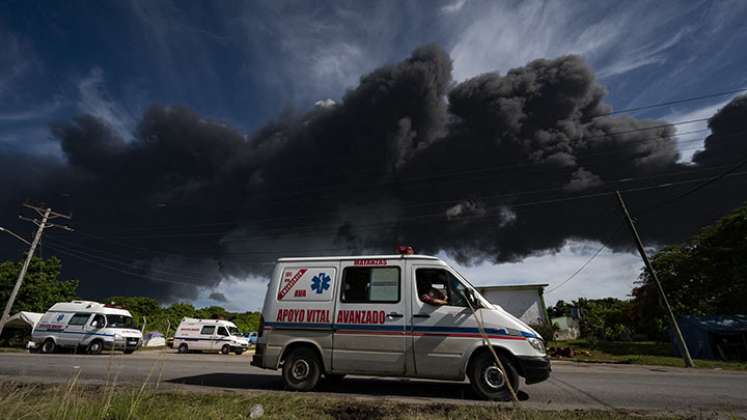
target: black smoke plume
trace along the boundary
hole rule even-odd
[[[278,256],[390,253],[396,244],[411,244],[421,253],[446,252],[464,263],[515,261],[536,253],[553,252],[571,238],[599,240],[618,250],[631,246],[626,231],[613,231],[621,219],[612,190],[624,189],[632,211],[641,211],[640,226],[649,244],[664,244],[679,240],[744,201],[747,193],[735,176],[650,213],[642,211],[697,184],[697,180],[712,177],[747,154],[747,98],[737,98],[710,120],[711,134],[692,164],[679,164],[674,127],[663,122],[612,114],[590,68],[577,55],[533,62],[504,74],[487,73],[457,84],[451,79],[451,59],[439,47],[419,47],[407,60],[372,71],[335,106],[318,107],[302,115],[283,116],[250,137],[220,122],[208,120],[185,108],[154,105],[145,112],[132,141],[120,138],[104,123],[89,115],[51,126],[64,152],[64,162],[17,156],[2,156],[2,220],[13,220],[23,199],[41,201],[74,214],[75,233],[49,231],[43,252],[61,256],[67,274],[81,279],[81,294],[93,297],[141,293],[166,300],[195,297],[199,288],[213,288],[225,279],[267,275]],[[3,244],[4,257],[16,257],[20,253]]]

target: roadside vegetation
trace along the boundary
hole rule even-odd
[[[615,411],[575,410],[554,411],[519,408],[513,408],[509,403],[470,405],[419,403],[408,403],[346,397],[342,398],[309,394],[209,392],[166,391],[143,387],[83,386],[72,382],[63,386],[37,386],[6,383],[0,385],[0,412],[3,418],[15,419],[86,420],[100,419],[115,420],[138,419],[142,420],[185,419],[247,419],[251,418],[268,419],[359,419],[368,418],[391,419],[523,419],[528,420],[561,419],[640,419],[640,413]],[[666,417],[646,416],[653,419],[682,417],[670,416]]]
[[[112,296],[99,301],[106,303],[113,303],[124,307],[130,311],[138,328],[142,328],[145,319],[145,331],[158,331],[164,334],[173,333],[183,317],[202,318],[206,319],[219,318],[230,320],[236,324],[241,332],[257,331],[260,314],[256,312],[231,312],[220,306],[212,306],[204,308],[195,308],[192,304],[179,303],[163,306],[155,299],[141,296]],[[43,313],[54,304],[58,302],[66,302],[77,299],[87,299],[77,295],[78,280],[61,280],[61,261],[55,257],[44,259],[35,257],[32,260],[23,284],[12,309],[12,313],[23,311]],[[21,267],[22,261],[0,261],[0,304],[7,301]],[[30,330],[19,330],[5,329],[0,340],[0,347],[23,347],[30,338]]]
[[[618,342],[577,339],[579,340],[555,341],[549,343],[547,347],[566,348],[573,349],[574,355],[570,357],[555,357],[554,360],[566,360],[579,362],[650,365],[676,367],[684,367],[682,357],[671,356],[671,343],[653,342],[649,341],[637,342]],[[747,370],[747,362],[695,359],[696,368],[740,370]]]
[[[747,297],[747,258],[747,205],[732,212],[713,224],[705,227],[685,242],[660,249],[651,259],[676,316],[688,315],[703,316],[744,316]],[[550,318],[573,317],[578,319],[581,340],[550,342],[557,327],[544,326],[538,329],[551,347],[561,348],[565,354],[570,348],[576,354],[565,359],[587,362],[627,363],[670,366],[683,366],[682,359],[673,355],[667,315],[660,302],[660,298],[650,273],[643,269],[636,287],[632,291],[632,299],[625,300],[616,298],[588,299],[581,298],[572,302],[559,301],[547,310]],[[696,360],[697,367],[747,370],[747,345],[738,351],[733,351],[724,358],[742,361]],[[746,333],[735,329],[731,334],[738,339],[741,333],[743,341]]]

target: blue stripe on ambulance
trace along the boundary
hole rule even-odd
[[[370,331],[405,331],[405,326],[401,326],[346,324],[324,324],[302,323],[267,322],[265,325],[277,329],[301,329],[324,330],[341,330]],[[412,326],[406,329],[411,332],[422,333],[441,333],[446,334],[450,333],[461,334],[459,333],[479,334],[479,329],[474,327],[428,326]],[[486,334],[505,335],[511,335],[504,329],[485,328]],[[535,335],[522,331],[518,331],[521,337],[534,339]]]

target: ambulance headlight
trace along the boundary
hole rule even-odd
[[[114,340],[119,341],[123,339],[123,338],[124,337],[119,334],[115,334],[114,336]]]
[[[532,337],[527,339],[528,343],[536,350],[540,353],[543,354],[546,352],[543,340],[540,338],[536,338]]]

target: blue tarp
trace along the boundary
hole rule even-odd
[[[695,316],[690,315],[678,317],[677,321],[689,350],[691,357],[703,359],[716,359],[720,358],[718,351],[716,347],[718,340],[727,337],[740,336],[747,333],[747,315],[703,316]],[[672,339],[672,345],[675,354],[679,356],[681,354],[674,334],[670,334]]]

